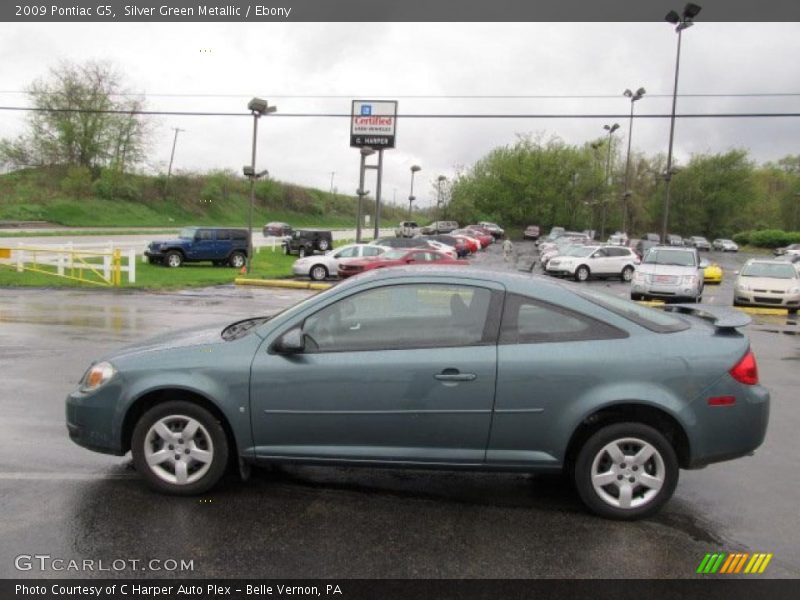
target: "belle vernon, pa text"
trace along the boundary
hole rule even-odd
[[[54,584],[49,586],[17,584],[15,588],[15,596],[34,596],[47,594],[77,597],[90,596],[99,597],[103,594],[110,595],[116,594],[148,597],[175,596],[205,597],[210,596],[225,596],[233,593],[258,596],[302,596],[343,595],[340,585],[330,584],[323,586],[299,586],[262,584],[256,585],[248,585],[237,588],[218,584],[198,585],[153,585],[124,583],[124,584],[90,585],[76,585]]]

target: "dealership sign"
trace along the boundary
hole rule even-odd
[[[352,104],[350,140],[350,147],[363,147],[367,146],[376,149],[395,148],[395,139],[397,116],[397,101],[384,101],[354,100]]]

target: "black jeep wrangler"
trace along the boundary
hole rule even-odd
[[[309,229],[299,229],[292,232],[291,237],[287,238],[283,241],[283,249],[285,254],[297,254],[301,257],[319,252],[326,252],[333,247],[333,243],[331,231],[327,230]]]

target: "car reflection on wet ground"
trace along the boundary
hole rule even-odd
[[[774,552],[766,576],[800,577],[798,503],[800,406],[797,402],[800,325],[794,316],[756,316],[747,330],[759,363],[761,380],[772,392],[772,414],[766,442],[754,456],[682,473],[674,498],[654,520],[632,523],[610,522],[590,516],[562,478],[509,474],[308,467],[258,468],[246,484],[233,477],[201,499],[154,495],[137,477],[127,457],[103,456],[70,443],[64,423],[64,399],[90,361],[113,349],[174,329],[274,312],[312,293],[304,290],[223,287],[180,293],[116,293],[94,290],[0,290],[0,366],[4,375],[0,429],[0,497],[4,517],[0,523],[0,577],[109,576],[98,572],[16,571],[14,556],[41,553],[76,560],[168,558],[194,560],[193,572],[121,572],[124,576],[258,577],[481,577],[504,578],[569,577],[691,577],[707,551]],[[729,305],[734,270],[746,257],[712,253],[724,266],[723,284],[705,292],[705,301]],[[488,266],[505,264],[499,247],[471,260]],[[628,285],[614,280],[588,283],[624,296]],[[522,261],[527,246],[518,242],[514,250]]]

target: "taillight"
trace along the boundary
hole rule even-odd
[[[754,385],[758,383],[758,370],[756,360],[753,351],[749,350],[742,358],[729,372],[732,377],[741,383],[748,385]]]

